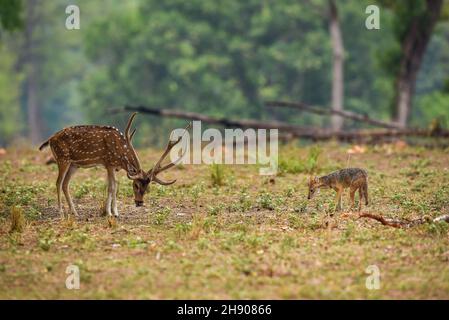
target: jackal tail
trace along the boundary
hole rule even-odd
[[[363,192],[365,200],[365,205],[368,205],[369,201],[368,200],[368,182],[367,180],[363,187]]]

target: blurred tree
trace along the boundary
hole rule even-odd
[[[32,144],[38,144],[42,139],[40,105],[38,99],[38,87],[37,64],[39,63],[37,60],[36,47],[35,26],[39,24],[41,16],[38,12],[38,6],[43,4],[36,0],[29,0],[26,5],[25,12],[25,20],[24,55],[22,61],[26,75],[25,85],[26,87],[25,92],[28,122],[29,138]]]
[[[385,6],[392,9],[395,15],[394,30],[395,35],[400,44],[400,47],[396,47],[389,52],[389,58],[387,67],[396,74],[396,90],[394,108],[394,116],[396,121],[403,127],[407,125],[411,111],[413,94],[415,90],[417,74],[422,63],[423,57],[432,34],[435,25],[439,18],[442,8],[443,0],[419,0],[408,2],[399,1],[381,0],[380,2]]]
[[[86,43],[88,55],[96,66],[83,86],[85,105],[90,108],[89,114],[97,118],[107,105],[144,104],[182,108],[217,116],[262,118],[275,116],[282,119],[302,122],[311,115],[292,118],[290,114],[271,110],[267,111],[262,108],[262,100],[283,97],[297,100],[302,97],[320,104],[328,104],[330,80],[327,72],[330,61],[330,48],[327,30],[323,28],[323,19],[298,1],[244,1],[231,0],[223,4],[216,2],[171,0],[163,1],[143,1],[138,9],[118,12],[96,23],[90,28]]]
[[[8,142],[12,140],[20,131],[22,127],[20,119],[20,87],[21,75],[15,69],[16,60],[14,52],[12,52],[0,41],[0,146],[4,146]],[[0,0],[0,35],[3,38],[2,30],[13,31],[22,28],[22,21],[20,16],[22,8],[22,2],[19,0]]]
[[[20,28],[22,25],[21,15],[22,7],[22,0],[0,0],[0,29],[2,28],[6,30],[11,31]]]
[[[18,134],[23,126],[20,120],[20,103],[19,99],[20,95],[20,86],[21,76],[13,69],[16,61],[14,53],[10,52],[5,46],[0,46],[0,146],[3,146]]]
[[[87,122],[125,124],[127,115],[115,116],[106,112],[109,108],[126,104],[141,104],[182,109],[218,116],[267,119],[271,118],[296,124],[326,126],[330,125],[330,119],[292,110],[268,109],[262,106],[263,100],[287,100],[332,107],[332,87],[333,47],[329,31],[329,0],[244,1],[228,0],[225,4],[198,0],[185,1],[177,0],[158,1],[154,0],[108,0],[104,1],[76,0],[42,1],[43,0],[24,1],[21,15],[26,18],[29,3],[38,2],[34,12],[38,19],[26,29],[2,33],[2,42],[6,50],[4,54],[15,56],[3,70],[8,78],[20,73],[24,75],[22,82],[12,81],[21,88],[22,119],[29,119],[27,108],[29,84],[33,82],[41,135],[47,135],[67,125]],[[381,30],[366,30],[365,25],[365,8],[372,0],[336,1],[341,34],[345,39],[344,87],[340,89],[344,108],[385,120],[391,117],[390,102],[394,100],[395,90],[394,83],[398,70],[401,47],[397,32],[398,15],[392,6],[381,11]],[[445,94],[442,90],[443,81],[449,71],[449,45],[447,41],[449,25],[439,23],[423,59],[416,85],[415,107],[412,111],[414,124],[423,125],[436,111],[428,106],[433,103],[443,106]],[[140,117],[138,140],[152,143],[164,140],[169,129],[182,124],[175,120]],[[69,4],[78,4],[81,10],[81,30],[70,31],[65,28],[65,7]],[[18,90],[5,85],[0,94],[13,101]],[[361,127],[359,123],[345,120],[345,127]],[[6,6],[0,6],[2,26]],[[29,135],[29,127],[23,126],[23,131]],[[0,0],[10,4],[17,1]],[[30,68],[30,57],[34,68]],[[7,110],[3,104],[0,109]]]
[[[343,110],[344,98],[344,48],[337,6],[335,0],[329,0],[329,26],[333,53],[332,82],[332,95],[331,108],[339,111]],[[334,114],[332,117],[332,129],[335,131],[341,131],[343,124],[343,118]]]

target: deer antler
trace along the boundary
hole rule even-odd
[[[125,138],[130,145],[132,137],[134,135],[136,128],[131,134],[130,136],[129,131],[131,127],[132,123],[134,119],[137,114],[137,112],[134,112],[130,117],[127,124],[125,131]]]
[[[137,154],[132,144],[132,139],[136,131],[136,129],[133,130],[131,134],[129,133],[132,123],[134,119],[138,112],[134,112],[130,117],[127,124],[124,135],[127,142],[127,143],[132,150],[135,155],[139,167],[134,169],[136,169],[138,173],[134,175],[130,175],[128,172],[128,176],[130,179],[134,179],[138,177],[139,177],[140,172],[139,172],[141,169],[140,162],[138,158]]]
[[[184,134],[181,136],[175,141],[173,141],[169,140],[166,148],[164,152],[158,161],[150,171],[148,172],[151,176],[150,181],[153,180],[158,183],[162,185],[168,185],[172,184],[176,182],[176,180],[168,181],[170,182],[165,182],[157,178],[157,174],[170,168],[176,165],[183,157],[185,153],[175,161],[169,163],[162,167],[161,166],[162,161],[164,160],[174,146],[178,144],[182,139],[184,135],[189,129],[191,127],[191,123],[189,123],[184,130]]]

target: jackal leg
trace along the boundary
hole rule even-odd
[[[365,198],[364,192],[363,188],[365,187],[363,185],[358,189],[359,191],[359,201],[358,210],[360,213],[362,204],[362,199]],[[366,199],[365,200],[366,202]]]
[[[68,171],[70,167],[70,163],[66,162],[59,162],[58,165],[58,171],[59,169],[58,177],[56,183],[57,192],[58,204],[58,208],[61,218],[65,217],[64,216],[64,212],[62,202],[62,196],[61,198],[62,188],[63,182]]]
[[[76,210],[69,192],[69,183],[72,176],[77,169],[75,166],[70,166],[67,172],[63,181],[62,188],[63,191],[67,202],[69,206],[70,212],[76,216],[78,216],[78,214]]]
[[[336,204],[335,211],[341,211],[342,207],[341,204],[341,200],[342,196],[343,188],[337,188],[336,191],[337,192],[336,197]]]
[[[351,207],[351,211],[355,206],[355,194],[358,188],[359,187],[355,187],[351,186],[350,189],[350,197]]]

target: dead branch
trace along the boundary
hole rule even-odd
[[[400,128],[398,124],[379,120],[370,118],[365,114],[358,114],[350,111],[344,110],[327,109],[319,107],[313,106],[300,102],[271,101],[267,101],[265,104],[270,107],[287,107],[296,109],[321,115],[338,115],[342,117],[354,120],[371,124],[380,127],[391,129],[398,129]]]
[[[123,108],[116,109],[112,109],[111,112],[116,113],[127,111],[135,111],[158,116],[192,120],[198,120],[206,123],[217,124],[227,127],[236,127],[262,129],[278,129],[281,131],[289,132],[296,136],[313,135],[316,129],[309,127],[301,127],[277,121],[263,121],[248,119],[243,119],[235,120],[222,117],[223,118],[217,118],[198,113],[184,111],[173,109],[165,109],[142,106],[128,106],[128,105]]]
[[[329,130],[311,127],[302,127],[277,121],[264,121],[249,119],[241,119],[237,120],[225,118],[219,118],[208,116],[203,114],[172,109],[165,109],[143,106],[124,106],[126,107],[110,110],[111,112],[116,113],[131,111],[135,111],[165,117],[170,117],[191,120],[199,120],[206,123],[217,124],[227,127],[236,127],[262,129],[277,129],[284,134],[283,139],[305,138],[315,140],[315,141],[322,140],[336,139],[342,141],[356,141],[368,143],[375,142],[385,138],[394,138],[407,136],[426,137],[449,137],[449,131],[441,129],[437,130],[431,130],[414,128],[406,129],[380,129],[358,130],[336,132]]]
[[[390,226],[396,228],[410,228],[421,224],[434,222],[445,222],[449,223],[449,215],[442,215],[432,219],[428,217],[425,217],[412,220],[403,219],[403,220],[398,219],[394,219],[384,218],[384,216],[367,213],[361,213],[358,218],[364,218],[362,217],[373,219],[380,222],[383,225]]]

